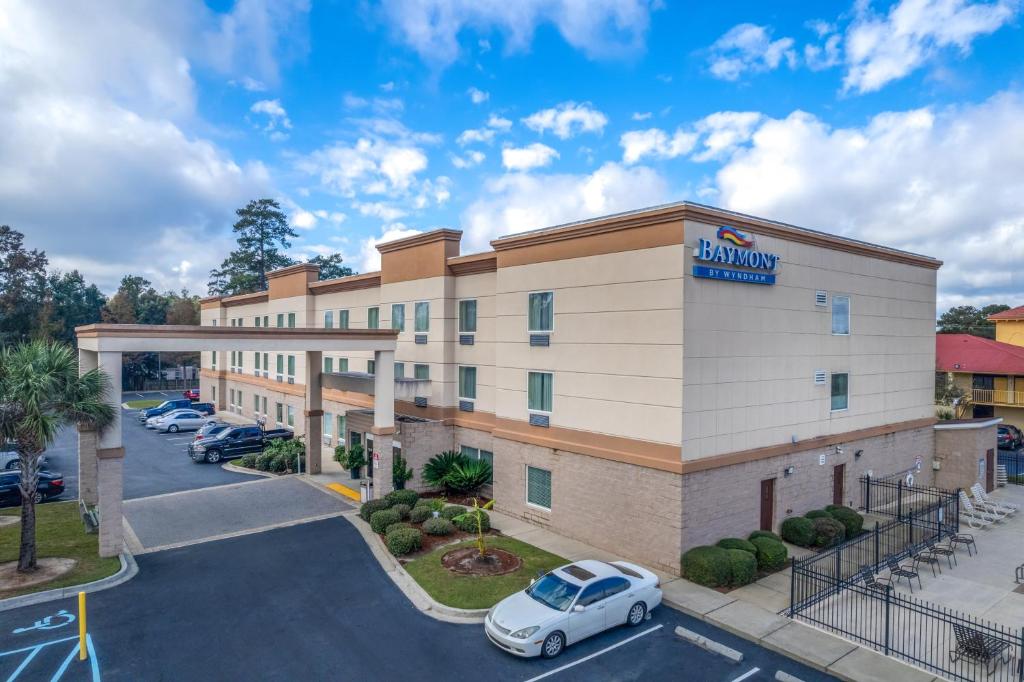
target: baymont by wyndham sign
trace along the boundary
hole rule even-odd
[[[754,238],[732,227],[722,226],[717,229],[717,239],[728,244],[716,243],[701,237],[692,255],[696,261],[748,268],[750,270],[738,270],[731,267],[721,267],[717,265],[693,264],[692,276],[701,278],[771,285],[775,283],[775,272],[780,260],[779,255],[754,249]]]

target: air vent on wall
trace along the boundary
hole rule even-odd
[[[826,291],[819,290],[815,292],[815,306],[827,306],[828,302],[828,295]]]
[[[550,345],[550,336],[547,334],[531,334],[529,340],[530,346],[537,347],[546,347]]]
[[[816,370],[814,376],[814,383],[817,385],[824,385],[826,382],[826,372],[823,370]]]
[[[414,338],[415,344],[422,345],[428,343],[428,336],[425,334],[416,334]]]
[[[529,416],[529,421],[530,425],[542,427],[549,427],[549,415],[536,414],[532,413]]]
[[[474,402],[465,400],[459,400],[459,410],[466,412],[474,412]]]
[[[460,345],[474,345],[475,339],[474,334],[461,334],[459,337],[459,341]]]
[[[414,405],[417,407],[427,407],[427,398],[418,396],[414,398]]]

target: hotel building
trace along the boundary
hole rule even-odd
[[[391,457],[399,451],[416,473],[409,487],[423,488],[419,469],[431,455],[454,449],[492,462],[495,509],[674,573],[682,550],[780,524],[785,517],[836,502],[858,503],[857,477],[919,470],[927,478],[933,451],[936,259],[740,214],[684,202],[501,237],[484,254],[460,255],[460,231],[440,230],[380,245],[381,271],[321,282],[315,267],[303,264],[270,273],[267,291],[202,301],[202,325],[389,328],[398,329],[394,387],[396,425],[386,452],[374,451],[372,423],[373,356],[324,354],[322,367],[323,433],[306,440],[324,444],[324,461],[339,440],[364,442],[379,460],[371,471],[380,492],[390,487]],[[302,429],[304,357],[239,349],[229,354],[202,353],[201,396],[238,415]]]

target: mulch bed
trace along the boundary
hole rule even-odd
[[[490,498],[478,495],[474,496],[447,496],[441,492],[428,492],[420,494],[420,498],[434,499],[444,497],[448,504],[465,506],[472,510],[473,506],[473,500],[476,499],[481,508],[490,501]]]
[[[522,560],[518,556],[499,548],[488,548],[484,557],[480,557],[478,549],[474,546],[452,550],[441,557],[442,565],[451,572],[467,575],[480,576],[495,576],[502,575],[516,571],[522,566]]]

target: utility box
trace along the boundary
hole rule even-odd
[[[366,503],[371,499],[370,494],[371,496],[370,488],[371,482],[365,479],[360,481],[359,485],[360,487],[360,499],[361,503]]]

